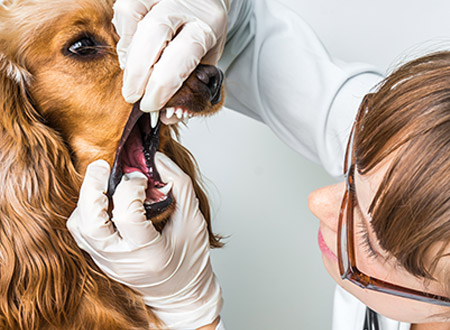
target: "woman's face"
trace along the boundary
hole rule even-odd
[[[377,312],[387,317],[404,322],[415,323],[442,322],[447,321],[450,316],[450,308],[428,304],[360,288],[347,280],[342,280],[339,273],[337,254],[337,233],[339,212],[346,185],[345,182],[319,189],[309,195],[309,208],[320,221],[319,242],[324,264],[328,272],[339,285],[352,294],[365,304]],[[444,296],[448,296],[438,281],[426,281],[415,277],[396,263],[394,258],[385,258],[390,255],[380,247],[372,228],[368,212],[371,202],[386,171],[390,164],[389,160],[374,170],[368,175],[362,176],[355,171],[355,190],[354,194],[356,201],[354,209],[356,266],[364,273],[372,277],[387,281],[401,286],[429,292]],[[450,271],[449,258],[443,258],[433,276],[443,279],[446,272]],[[435,315],[447,312],[447,318]],[[450,252],[450,243],[446,252]]]

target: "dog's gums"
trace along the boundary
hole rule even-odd
[[[190,117],[197,115],[205,115],[205,109],[210,108],[215,112],[215,108],[220,107],[223,78],[223,73],[213,66],[199,65],[182,87],[169,101],[165,109],[148,113],[140,112],[140,103],[135,104],[125,126],[116,151],[109,182],[108,195],[111,198],[123,175],[129,173],[137,171],[142,173],[149,179],[144,204],[147,219],[151,219],[155,224],[163,220],[167,220],[169,209],[173,204],[174,200],[170,191],[171,187],[162,182],[154,164],[154,156],[159,147],[161,127],[162,123],[166,125],[176,124],[180,121],[187,123]],[[193,94],[197,99],[191,99]],[[196,91],[195,95],[191,91]]]
[[[210,116],[224,105],[217,93],[223,92],[222,75],[215,66],[199,65],[161,111],[152,115],[140,111],[140,106],[127,103],[122,96],[123,72],[120,67],[116,50],[119,38],[112,24],[114,0],[7,0],[0,7],[0,104],[2,111],[0,118],[0,132],[2,175],[0,215],[0,288],[0,329],[58,329],[166,329],[140,295],[105,275],[95,263],[76,243],[66,226],[67,220],[77,207],[84,176],[90,163],[104,159],[112,168],[108,184],[108,197],[112,196],[124,174],[139,171],[149,179],[144,203],[146,214],[157,231],[162,231],[176,211],[176,201],[171,193],[172,185],[163,183],[155,167],[154,156],[157,150],[171,159],[191,180],[200,211],[204,216],[210,247],[221,247],[220,237],[212,232],[210,204],[194,156],[180,142],[180,118],[187,115]],[[108,202],[108,210],[101,215],[113,220],[111,211],[124,201],[120,197]],[[164,125],[165,116],[179,121]],[[86,209],[90,216],[95,217],[91,209]]]
[[[171,187],[162,182],[154,164],[154,156],[159,146],[159,141],[161,125],[160,121],[156,122],[156,126],[151,124],[151,116],[139,110],[139,104],[135,104],[125,127],[117,149],[109,182],[108,195],[112,196],[123,175],[129,173],[137,171],[143,173],[148,179],[148,183],[144,205],[147,219],[154,218],[168,209],[173,202],[173,198],[171,192]]]

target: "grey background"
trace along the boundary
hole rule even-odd
[[[210,119],[193,119],[182,133],[182,141],[194,154],[206,179],[212,202],[215,231],[229,236],[225,248],[213,251],[212,258],[214,269],[222,285],[225,304],[222,314],[228,330],[321,330],[331,329],[332,298],[334,285],[323,267],[317,242],[318,221],[307,209],[307,195],[315,189],[334,182],[320,167],[304,159],[279,141],[266,126],[227,109]],[[369,62],[385,70],[406,58],[449,45],[450,3],[442,0],[386,0],[372,1],[343,0],[285,1],[310,24],[333,56],[348,61]]]

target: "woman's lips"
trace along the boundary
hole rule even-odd
[[[338,262],[338,258],[337,257],[330,249],[327,245],[324,240],[320,229],[319,228],[318,235],[318,239],[319,247],[322,253],[323,254],[333,261],[336,262]]]

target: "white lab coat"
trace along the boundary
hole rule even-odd
[[[355,115],[363,96],[384,77],[379,70],[369,65],[360,63],[347,64],[331,58],[315,34],[299,15],[275,0],[234,0],[229,15],[229,35],[222,59],[219,64],[226,73],[227,107],[240,112],[267,124],[281,140],[302,155],[320,164],[334,177],[341,177],[344,151]],[[364,321],[365,307],[361,302],[338,286],[335,292],[332,330],[362,330]],[[410,325],[380,316],[381,330],[408,330]]]

